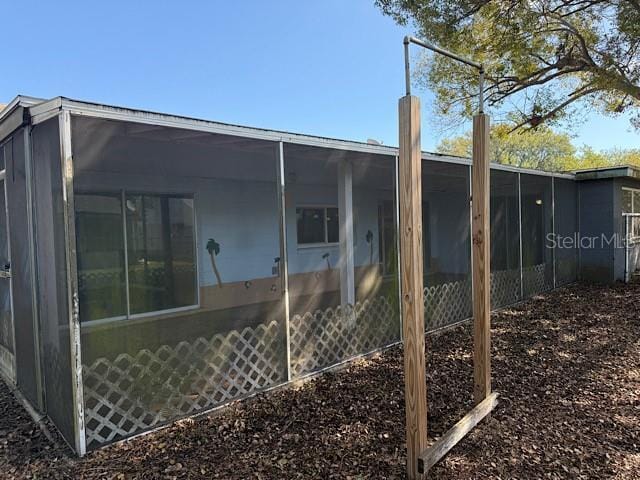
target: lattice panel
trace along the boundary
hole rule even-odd
[[[286,377],[286,359],[284,353],[284,329],[281,323],[274,321],[268,324],[218,334],[208,339],[198,338],[192,342],[183,341],[174,346],[164,345],[154,351],[143,349],[134,356],[122,354],[113,360],[101,358],[89,366],[84,366],[84,386],[87,445],[91,448],[128,436],[180,416],[213,407],[283,381]]]
[[[529,297],[549,290],[553,288],[553,280],[552,275],[547,274],[548,264],[539,264],[534,266],[525,268],[523,270],[523,281],[525,297]]]
[[[290,323],[291,341],[291,370],[294,377],[335,364],[353,356],[366,353],[399,340],[399,320],[398,305],[394,306],[388,298],[381,296],[374,299],[356,303],[354,307],[338,307],[293,316]]]
[[[78,272],[78,280],[80,289],[108,287],[124,282],[124,271],[115,269],[111,270],[102,269],[104,270],[86,270]],[[156,266],[152,267],[148,267],[146,271],[142,270],[136,273],[144,276],[149,284],[158,285],[162,285],[166,278],[166,272],[164,266]],[[182,265],[178,264],[173,266],[172,271],[174,275],[183,274],[195,274],[195,267],[192,265]]]
[[[427,287],[424,290],[425,319],[427,331],[432,330],[455,323],[470,317],[472,305],[471,300],[471,279],[469,279]]]
[[[491,272],[490,280],[491,282],[491,305],[492,309],[503,307],[517,302],[520,298],[521,293],[520,288],[520,271],[519,270],[503,270]]]

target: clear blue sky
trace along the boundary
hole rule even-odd
[[[219,121],[356,140],[376,139],[388,144],[397,144],[397,99],[404,94],[402,48],[402,38],[406,32],[374,7],[373,0],[170,1],[6,1],[2,8],[3,24],[2,74],[0,78],[0,102],[7,102],[18,93],[48,98],[60,95],[80,99],[211,119]],[[640,134],[630,131],[627,120],[591,116],[577,131],[576,144],[586,143],[598,149],[613,147],[640,147]],[[423,148],[433,150],[439,139],[425,121]],[[423,91],[423,106],[429,103],[429,95]]]

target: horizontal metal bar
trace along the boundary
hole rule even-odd
[[[451,52],[441,48],[423,40],[410,36],[406,36],[404,42],[405,44],[409,43],[413,43],[440,54],[461,62],[478,69],[482,71],[483,69],[482,65],[478,63],[460,56]]]
[[[440,460],[461,440],[484,418],[496,407],[497,403],[498,394],[495,392],[488,396],[468,413],[432,445],[419,456],[418,463],[418,469],[420,473],[425,473]]]

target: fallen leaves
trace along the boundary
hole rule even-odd
[[[500,403],[490,418],[479,425],[432,470],[430,478],[462,479],[487,478],[523,478],[578,479],[610,477],[625,479],[640,479],[640,285],[605,287],[578,285],[551,292],[492,316],[493,388],[500,392]],[[402,349],[395,347],[368,360],[357,362],[338,372],[328,373],[297,387],[273,391],[230,406],[214,416],[181,421],[163,430],[101,449],[80,460],[71,457],[61,444],[51,444],[40,432],[4,386],[0,386],[0,478],[99,478],[328,479],[403,479],[405,468],[403,372]],[[439,437],[472,407],[472,338],[469,324],[427,338],[429,415],[428,422],[430,437]]]

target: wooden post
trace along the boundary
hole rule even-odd
[[[427,437],[427,417],[423,285],[422,216],[420,118],[420,103],[418,97],[408,95],[399,99],[399,202],[401,305],[403,322],[405,391],[407,458],[407,476],[409,480],[422,479],[418,464],[420,454],[426,449]]]
[[[490,336],[490,178],[489,141],[489,117],[484,114],[478,114],[473,117],[473,157],[472,180],[472,223],[473,259],[472,263],[473,291],[474,345],[474,399],[477,406],[491,393]]]

